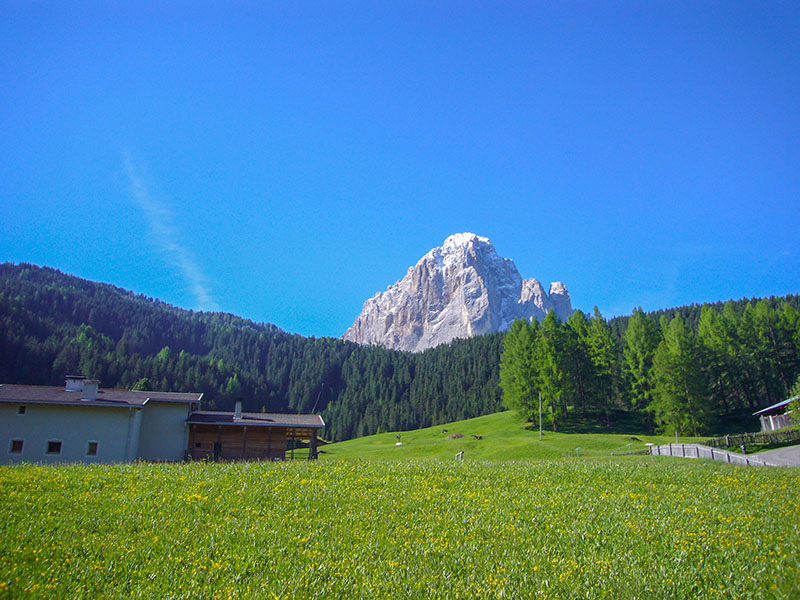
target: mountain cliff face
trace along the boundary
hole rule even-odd
[[[512,260],[499,256],[488,238],[469,233],[460,233],[448,237],[441,247],[434,248],[409,269],[404,278],[366,301],[360,314],[354,323],[344,334],[343,339],[363,344],[378,344],[393,349],[418,352],[452,340],[504,330],[517,318],[542,320],[551,309],[564,321],[572,314],[571,300],[565,285],[560,282],[552,283],[548,293],[537,279],[522,279]]]

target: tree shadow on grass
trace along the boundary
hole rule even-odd
[[[587,415],[571,412],[557,421],[556,431],[563,433],[598,434],[606,433],[613,434],[634,434],[653,435],[659,431],[650,413],[642,411],[629,411],[617,409],[606,412],[587,413]],[[712,418],[701,436],[711,437],[757,431],[759,430],[759,423],[757,418],[752,416],[750,409],[745,409]],[[548,429],[553,429],[553,423],[545,416],[544,427]],[[538,424],[529,428],[538,430]]]
[[[566,418],[558,419],[556,430],[561,433],[600,434],[647,434],[652,432],[653,426],[648,414],[639,412],[619,410],[614,410],[607,412],[589,413],[585,416],[571,412]],[[552,429],[554,425],[545,418],[544,425],[547,429]]]

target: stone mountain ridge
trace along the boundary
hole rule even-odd
[[[408,270],[403,278],[366,301],[360,314],[342,338],[362,344],[377,344],[391,349],[418,352],[458,338],[465,338],[505,330],[517,318],[542,320],[551,309],[564,321],[573,313],[569,294],[563,282],[553,282],[547,292],[537,279],[523,279],[511,259],[500,257],[488,238],[469,233],[458,233],[447,238],[441,247],[433,248]]]

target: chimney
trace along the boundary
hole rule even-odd
[[[235,403],[234,420],[241,420],[242,418],[242,403],[241,399],[237,399]]]
[[[83,391],[83,384],[86,376],[82,376],[66,375],[66,384],[65,391]]]
[[[83,380],[83,392],[81,396],[81,400],[87,401],[96,400],[98,391],[99,380]]]

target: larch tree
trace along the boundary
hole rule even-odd
[[[700,354],[707,373],[710,396],[721,412],[727,410],[732,395],[731,370],[731,360],[728,352],[729,344],[723,322],[718,312],[705,305],[701,308],[701,313],[697,331],[697,343]]]
[[[576,310],[567,321],[567,327],[562,331],[567,362],[568,375],[573,381],[576,404],[580,405],[582,413],[585,417],[587,410],[594,408],[596,381],[594,365],[590,353],[589,337],[590,325],[582,311]]]
[[[554,429],[557,428],[557,418],[566,417],[567,413],[566,401],[573,394],[574,382],[569,376],[563,327],[552,309],[544,319],[541,325],[536,345],[535,360],[536,369],[538,374],[539,386],[543,396],[543,405],[547,410],[551,418]]]
[[[700,362],[700,354],[696,341],[680,316],[676,316],[666,324],[662,340],[659,344],[654,355],[652,372],[655,385],[651,408],[660,427],[667,432],[690,433],[697,435],[707,426],[709,414],[707,398],[708,390],[705,374],[697,367]]]
[[[624,372],[630,401],[634,409],[644,409],[651,403],[653,386],[651,375],[654,354],[659,342],[660,333],[652,319],[643,312],[641,308],[636,308],[630,317],[624,335],[624,348],[623,352],[624,366]]]
[[[521,417],[535,422],[538,411],[538,376],[535,363],[535,356],[538,321],[528,322],[518,318],[512,324],[505,336],[503,344],[503,351],[501,355],[499,373],[504,405],[508,408],[517,411]]]

